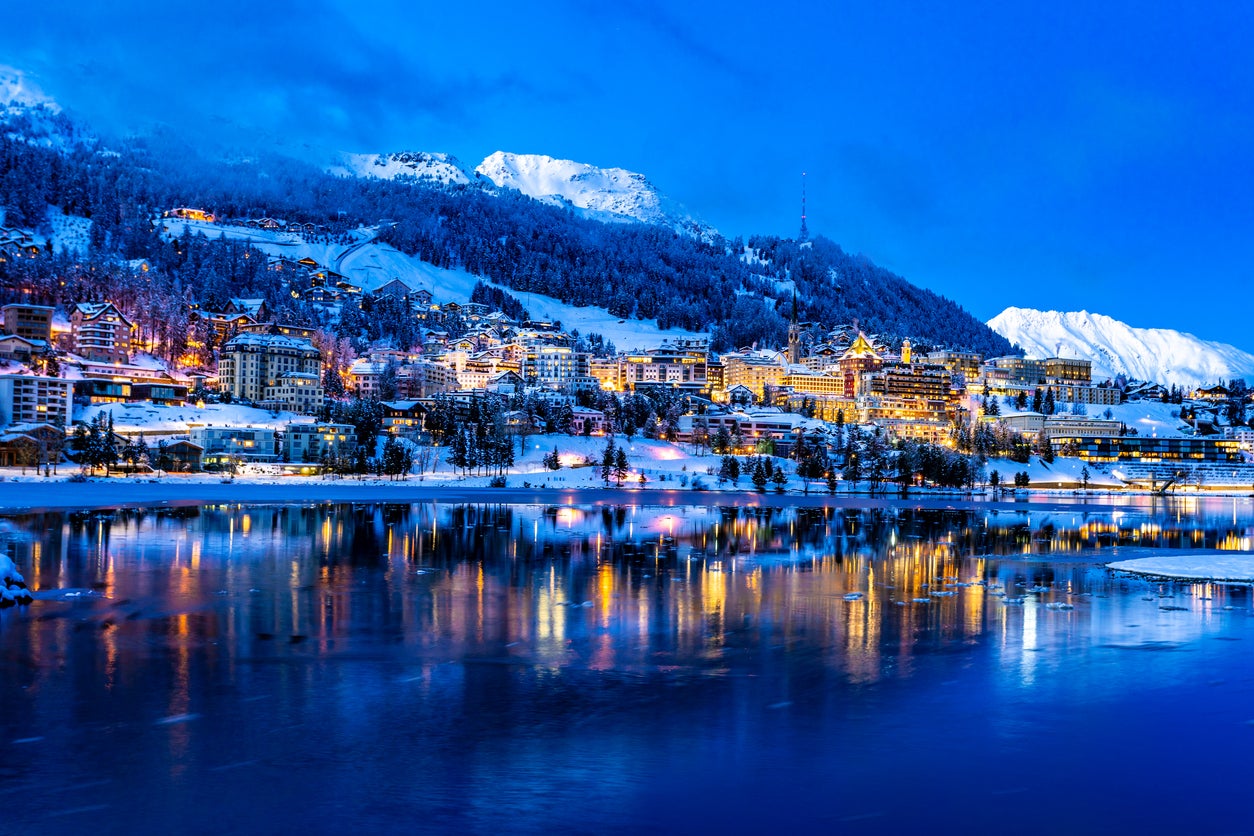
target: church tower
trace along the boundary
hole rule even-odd
[[[792,310],[788,332],[788,360],[790,364],[799,364],[801,360],[801,330],[798,321],[796,292],[793,291]]]
[[[906,365],[911,364],[912,348],[908,338],[903,340],[901,351],[901,362]]]

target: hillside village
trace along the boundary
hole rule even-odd
[[[1240,379],[1187,392],[1150,382],[1093,379],[1090,361],[1061,357],[991,356],[956,350],[916,350],[908,337],[891,344],[851,323],[801,322],[794,300],[785,344],[714,352],[707,337],[691,333],[631,345],[633,324],[601,313],[622,347],[601,333],[580,333],[559,320],[534,319],[515,295],[485,283],[455,289],[419,286],[410,276],[380,277],[369,283],[336,270],[344,255],[321,262],[307,251],[301,256],[270,252],[265,269],[283,275],[291,296],[322,313],[322,322],[367,322],[387,314],[392,333],[359,349],[326,327],[290,322],[272,312],[264,298],[231,298],[215,311],[190,302],[181,312],[185,343],[177,357],[123,302],[82,300],[70,305],[5,304],[0,346],[0,467],[49,471],[68,462],[90,472],[120,473],[221,471],[305,475],[376,473],[398,478],[439,468],[466,476],[505,477],[528,450],[553,448],[544,469],[601,463],[602,452],[583,442],[580,456],[558,455],[561,438],[643,438],[712,460],[694,461],[694,485],[735,481],[743,470],[760,490],[773,476],[776,485],[911,486],[1065,487],[1078,482],[1145,489],[1226,488],[1254,485],[1254,432],[1246,423],[1250,394]],[[194,224],[242,241],[275,229],[303,241],[326,240],[327,230],[266,217],[226,222],[205,209],[172,209],[153,225]],[[34,256],[39,242],[31,234],[5,229],[0,244],[7,259]],[[607,461],[600,472],[604,483],[649,479],[629,462]],[[1079,465],[1041,479],[1058,457]]]

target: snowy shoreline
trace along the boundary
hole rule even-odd
[[[1112,562],[1107,564],[1108,569],[1153,578],[1163,578],[1176,580],[1245,583],[1254,581],[1254,553],[1246,552],[1232,553],[1190,552]]]
[[[656,484],[645,488],[608,488],[596,486],[487,488],[481,485],[379,480],[292,478],[279,480],[239,478],[225,482],[219,478],[175,477],[152,479],[122,477],[96,478],[81,482],[31,476],[0,481],[0,512],[45,509],[89,509],[214,503],[419,502],[526,504],[658,505],[698,505],[713,506],[955,509],[976,509],[1006,511],[1117,510],[1117,506],[1104,502],[1109,497],[1041,494],[998,498],[945,491],[912,490],[907,497],[839,491],[835,496],[820,492],[758,493],[752,490],[716,490],[668,489]]]

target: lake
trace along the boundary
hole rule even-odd
[[[1177,549],[1251,550],[1254,514],[1250,499],[1137,499],[1102,506],[788,507],[421,503],[210,504],[135,510],[4,513],[3,544],[38,594],[34,604],[0,612],[0,833],[436,832],[801,832],[1249,833],[1247,746],[1254,743],[1254,606],[1249,585],[1157,582],[1111,573],[1104,562]]]

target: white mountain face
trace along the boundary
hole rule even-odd
[[[397,152],[390,154],[342,154],[338,163],[329,167],[328,172],[333,174],[383,179],[399,179],[410,178],[436,182],[447,185],[454,184],[464,185],[476,182],[487,183],[482,177],[455,157],[449,154],[426,152]]]
[[[684,234],[708,239],[718,232],[689,214],[683,207],[663,195],[643,175],[619,168],[602,168],[568,160],[561,160],[542,155],[518,154],[500,151],[488,156],[475,170],[499,187],[513,189],[538,200],[573,207],[589,217],[609,222],[640,222],[670,227]]]
[[[12,67],[0,64],[0,110],[12,105],[31,107],[43,106],[57,113],[61,109],[52,98],[46,95],[32,79],[23,72]]]
[[[1056,312],[1010,307],[989,321],[989,327],[1023,349],[1029,357],[1065,356],[1092,360],[1094,381],[1112,378],[1121,373],[1129,378],[1191,388],[1239,378],[1254,381],[1254,355],[1227,344],[1203,340],[1193,335],[1169,329],[1136,328],[1107,316],[1085,312]]]

